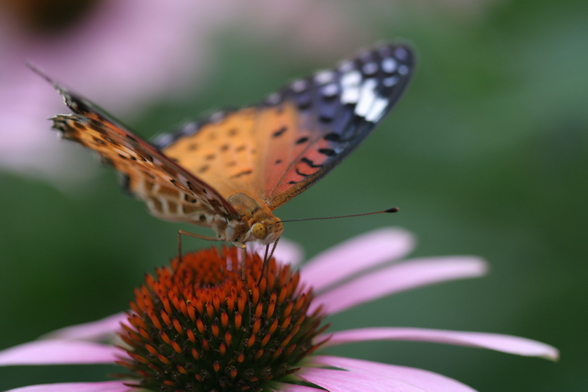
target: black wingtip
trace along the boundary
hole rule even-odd
[[[394,213],[399,211],[399,208],[395,207],[388,209],[383,212],[387,213]]]

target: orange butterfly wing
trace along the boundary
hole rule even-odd
[[[218,215],[230,219],[238,219],[239,215],[229,203],[210,186],[158,151],[154,147],[126,129],[101,110],[83,98],[65,89],[35,69],[38,73],[51,82],[63,97],[66,104],[75,114],[59,115],[52,119],[54,128],[60,130],[64,138],[77,142],[97,152],[105,162],[111,164],[121,173],[125,175],[124,179],[128,190],[144,200],[153,214],[164,219],[185,221],[210,227],[210,217]]]
[[[54,127],[62,132],[63,136],[96,151],[122,174],[126,189],[146,202],[151,213],[163,219],[182,221],[210,227],[217,233],[218,238],[240,244],[255,240],[268,244],[278,239],[282,231],[281,222],[270,212],[320,179],[347,156],[374,128],[395,104],[405,89],[414,68],[414,59],[410,49],[401,45],[383,45],[342,63],[337,67],[293,82],[258,105],[226,113],[219,112],[202,122],[188,123],[175,132],[161,135],[151,145],[132,133],[85,99],[68,91],[37,71],[56,87],[73,114],[53,117]]]
[[[226,198],[235,193],[244,193],[273,210],[309,187],[343,160],[375,127],[397,102],[405,89],[414,69],[414,57],[410,49],[402,45],[384,45],[342,63],[336,68],[319,72],[290,84],[258,106],[227,113],[218,112],[202,123],[188,123],[173,134],[164,134],[155,139],[155,145],[189,171],[196,174]]]

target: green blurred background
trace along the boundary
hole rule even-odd
[[[588,237],[588,71],[588,1],[409,1],[325,2],[321,6],[336,9],[340,33],[311,48],[296,30],[297,21],[269,33],[256,28],[256,18],[238,20],[215,33],[208,43],[216,58],[205,74],[206,83],[199,83],[181,100],[163,98],[144,105],[136,116],[122,119],[141,136],[151,136],[212,108],[254,103],[289,80],[326,67],[376,41],[400,38],[411,42],[418,54],[418,68],[411,86],[394,111],[350,157],[322,181],[277,211],[282,219],[356,213],[397,206],[402,212],[392,215],[290,224],[284,234],[303,245],[309,257],[350,237],[382,226],[400,226],[413,232],[420,240],[413,256],[478,255],[490,261],[491,273],[482,279],[445,283],[385,298],[330,318],[334,330],[368,326],[402,326],[492,332],[523,336],[548,343],[562,350],[559,363],[475,349],[425,343],[395,342],[355,344],[329,351],[336,354],[422,368],[455,378],[481,391],[588,391]],[[57,328],[98,319],[126,308],[134,287],[140,284],[144,274],[169,261],[176,249],[176,230],[191,227],[159,221],[146,213],[143,205],[121,194],[110,168],[88,173],[90,180],[64,189],[54,183],[0,168],[0,350],[24,342]],[[101,380],[118,368],[106,366],[0,367],[0,390],[36,383]],[[316,8],[310,3],[294,18],[309,19]],[[188,238],[183,246],[193,249],[210,245]],[[97,102],[116,115],[118,111],[106,102]],[[90,163],[92,154],[78,154],[78,158]],[[258,18],[272,18],[261,11]],[[5,135],[0,143],[11,143]]]

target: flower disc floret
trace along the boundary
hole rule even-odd
[[[289,265],[278,265],[273,258],[265,270],[262,259],[256,254],[248,254],[245,261],[245,278],[242,277],[238,249],[225,247],[219,250],[214,248],[184,255],[181,260],[173,260],[171,266],[157,269],[154,275],[147,275],[145,284],[136,290],[127,322],[120,336],[129,347],[124,347],[130,357],[118,362],[132,371],[131,377],[137,379],[136,386],[156,391],[260,391],[269,380],[280,380],[297,370],[301,359],[315,350],[321,343],[313,343],[313,339],[325,329],[320,327],[322,318],[320,309],[307,314],[314,294],[300,285],[299,273],[291,271]]]

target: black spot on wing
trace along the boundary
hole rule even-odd
[[[230,177],[231,178],[235,179],[246,175],[252,174],[253,171],[251,170],[245,170],[243,171],[238,173]]]
[[[335,150],[326,148],[320,148],[322,149],[318,149],[318,152],[329,157],[333,157],[337,155],[337,153]]]
[[[81,123],[77,121],[72,121],[70,125],[71,125],[75,128],[81,131],[87,130],[86,129],[86,125]]]
[[[319,168],[323,166],[322,164],[315,164],[313,161],[306,157],[303,157],[301,160],[301,162],[303,162],[309,166],[309,167],[314,168]]]
[[[298,175],[299,175],[303,177],[307,177],[312,175],[313,174],[315,173],[310,173],[308,174],[300,172],[297,168],[295,171]]]
[[[276,131],[272,134],[272,137],[277,138],[281,136],[287,131],[287,127],[285,126],[283,126],[283,127]]]
[[[197,203],[197,199],[194,198],[187,194],[184,194],[184,199],[186,202],[193,203]]]
[[[341,140],[341,136],[339,134],[332,132],[330,132],[323,136],[323,139],[329,141],[338,142]]]

